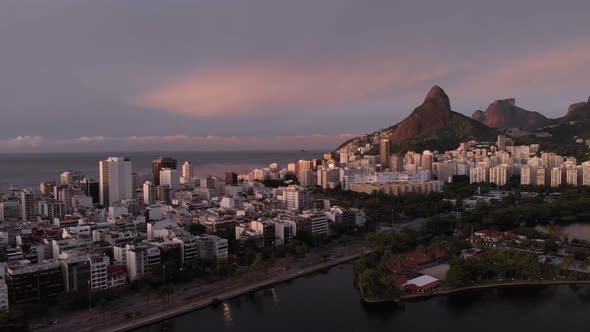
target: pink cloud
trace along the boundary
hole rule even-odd
[[[135,102],[144,107],[158,109],[163,109],[203,117],[215,117],[230,114],[244,114],[298,110],[317,106],[338,105],[349,102],[361,101],[374,97],[394,94],[395,90],[408,89],[423,83],[434,81],[446,74],[446,69],[438,66],[419,64],[415,61],[363,60],[357,62],[309,64],[266,64],[244,65],[198,73],[189,78],[162,87],[139,97]]]
[[[10,149],[16,149],[14,150],[25,149],[31,149],[38,148],[44,141],[43,137],[39,136],[18,136],[11,139],[3,143],[3,145]]]
[[[590,76],[590,47],[587,42],[580,42],[569,45],[534,53],[510,57],[511,61],[503,61],[486,69],[475,71],[465,79],[455,84],[455,90],[461,92],[463,96],[480,100],[484,97],[488,97],[492,94],[499,98],[523,95],[537,96],[549,94],[560,95],[564,92],[580,91],[588,88],[588,80]]]

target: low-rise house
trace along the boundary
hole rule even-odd
[[[438,279],[428,275],[423,275],[416,278],[411,279],[404,283],[401,287],[404,291],[412,293],[418,293],[430,291],[440,286],[440,282]]]

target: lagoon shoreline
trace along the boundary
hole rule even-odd
[[[425,299],[428,298],[466,292],[474,290],[479,290],[501,288],[517,287],[538,286],[567,285],[590,285],[590,280],[539,280],[537,281],[522,281],[500,282],[487,284],[483,284],[463,287],[450,289],[443,289],[431,292],[414,294],[407,294],[395,299],[367,299],[362,297],[363,301],[368,304],[376,304],[383,303],[400,302],[404,301],[409,302],[413,300]]]

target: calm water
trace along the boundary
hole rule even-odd
[[[575,224],[571,224],[563,226],[554,225],[548,226],[537,226],[536,229],[546,233],[561,237],[562,239],[566,237],[571,241],[573,239],[578,239],[588,241],[590,241],[590,224],[573,223]]]
[[[229,302],[190,313],[171,320],[169,331],[278,331],[287,332],[332,331],[449,331],[453,332],[492,331],[551,331],[586,330],[588,323],[588,307],[590,303],[590,286],[557,286],[495,289],[437,297],[408,303],[381,305],[366,305],[361,302],[357,292],[352,286],[352,264],[334,268],[327,273],[308,276],[262,291],[237,298]],[[137,331],[154,332],[163,330],[159,323]]]
[[[239,151],[237,152],[172,152],[168,153],[158,152],[136,152],[111,154],[107,153],[47,153],[25,154],[0,154],[0,186],[5,187],[12,184],[18,187],[37,187],[40,181],[51,180],[58,180],[61,172],[65,170],[78,170],[89,176],[98,178],[98,161],[106,159],[109,155],[126,156],[132,161],[134,173],[151,173],[151,161],[163,155],[177,158],[179,170],[183,161],[192,161],[195,175],[200,176],[214,175],[221,176],[227,171],[242,172],[258,167],[264,167],[273,162],[277,162],[282,165],[302,159],[311,159],[320,157],[322,152],[279,151],[261,152]]]

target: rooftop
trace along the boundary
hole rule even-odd
[[[414,285],[418,287],[423,287],[432,283],[440,281],[438,279],[428,275],[423,275],[421,276],[407,281],[404,285],[408,285],[409,284]]]

